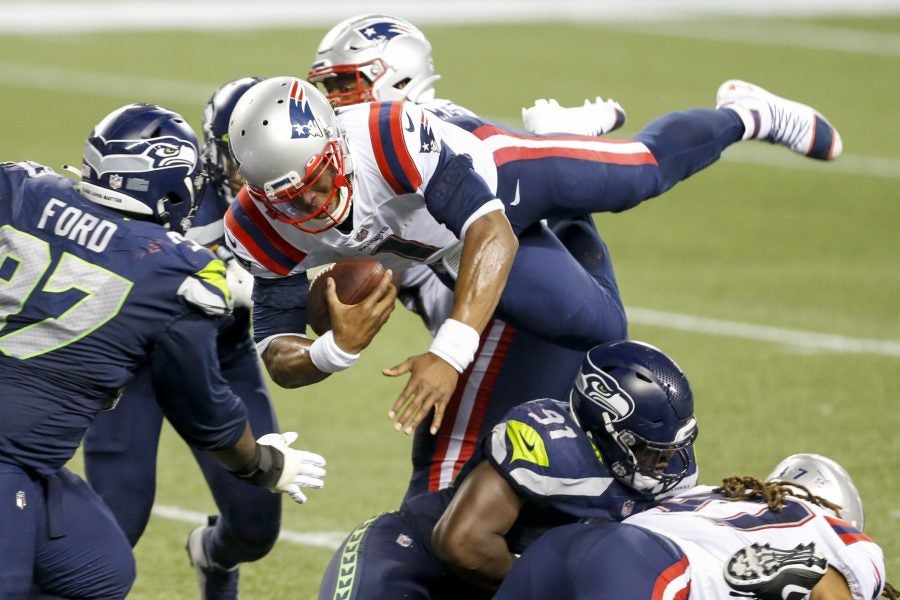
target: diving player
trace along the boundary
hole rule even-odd
[[[815,158],[834,158],[842,151],[838,133],[812,108],[775,96],[751,84],[733,81],[721,86],[715,110],[698,109],[669,114],[649,124],[632,140],[563,136],[535,139],[472,118],[458,121],[461,127],[437,119],[410,103],[367,103],[343,110],[337,116],[317,89],[298,79],[283,76],[256,85],[238,103],[229,130],[233,152],[248,183],[226,215],[226,242],[249,267],[269,300],[255,306],[254,328],[263,359],[275,382],[288,388],[308,384],[353,365],[362,346],[342,346],[340,331],[308,343],[303,320],[265,310],[272,318],[259,318],[262,307],[294,302],[297,318],[304,301],[297,292],[307,269],[343,256],[373,255],[390,268],[402,269],[422,262],[433,266],[456,289],[450,318],[441,325],[428,351],[384,372],[390,376],[412,374],[389,413],[396,427],[411,431],[435,408],[430,432],[436,433],[460,373],[471,363],[485,325],[496,308],[498,316],[518,327],[568,347],[587,349],[599,341],[625,337],[625,316],[617,295],[613,297],[553,238],[535,246],[536,259],[514,261],[519,236],[545,219],[582,216],[595,211],[622,211],[666,190],[716,160],[726,147],[743,139],[768,139]]]
[[[162,411],[188,443],[204,451],[233,475],[259,488],[288,493],[298,502],[307,501],[301,487],[320,488],[325,471],[322,456],[290,448],[296,434],[267,434],[255,442],[243,402],[224,384],[216,353],[218,325],[231,309],[223,263],[207,250],[181,236],[191,222],[204,180],[197,137],[181,115],[152,104],[131,104],[115,110],[98,123],[85,142],[80,184],[34,162],[0,164],[0,364],[0,498],[0,596],[4,598],[46,597],[123,598],[136,575],[130,545],[109,510],[84,481],[64,468],[97,412],[116,408],[123,389],[141,369],[148,369]]]
[[[615,521],[652,506],[662,497],[695,485],[698,475],[692,447],[697,431],[691,388],[681,369],[659,349],[636,341],[618,341],[598,346],[585,355],[567,402],[546,398],[517,405],[502,419],[451,488],[405,500],[399,511],[380,515],[358,526],[333,556],[318,592],[321,600],[338,597],[355,600],[389,598],[488,598],[512,565],[512,553],[520,553],[549,528],[587,518]]]

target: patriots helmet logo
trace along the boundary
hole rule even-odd
[[[580,374],[576,382],[578,392],[609,414],[612,422],[617,422],[627,418],[634,412],[635,404],[631,396],[621,388],[617,380],[606,373],[600,370],[593,372]]]
[[[389,40],[397,36],[410,33],[409,29],[396,22],[384,21],[370,24],[358,29],[357,32],[369,41],[379,41]]]
[[[189,173],[193,172],[198,163],[198,154],[192,145],[171,136],[166,136],[147,140],[114,140],[106,141],[107,153],[103,154],[90,143],[85,146],[84,160],[96,172],[98,177],[109,172],[123,173],[136,172],[145,172],[170,168],[185,167]],[[116,152],[116,148],[121,148],[121,153]]]
[[[291,89],[289,107],[289,116],[292,128],[291,139],[302,139],[314,137],[326,137],[324,132],[310,106],[304,90],[299,81],[295,80]]]
[[[420,143],[419,152],[422,153],[438,152],[440,151],[433,132],[424,111],[422,113],[420,132]]]

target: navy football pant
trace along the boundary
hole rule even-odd
[[[498,315],[513,326],[555,343],[583,351],[603,342],[626,336],[624,315],[612,275],[585,273],[560,245],[533,232],[534,225],[545,219],[553,221],[596,213],[624,211],[661,194],[684,179],[715,162],[729,145],[741,140],[744,129],[740,118],[731,110],[696,109],[668,114],[651,122],[631,140],[577,136],[533,136],[471,117],[454,121],[492,146],[498,171],[498,195],[505,203],[507,216],[520,239],[520,249],[498,308]]]
[[[84,481],[66,469],[50,477],[42,477],[27,472],[16,466],[0,463],[0,599],[65,598],[120,599],[126,596],[135,579],[135,567],[131,548],[110,511]]]
[[[425,419],[415,432],[412,451],[413,474],[405,498],[447,487],[498,421],[515,405],[537,398],[567,398],[584,354],[517,328],[498,318],[493,318],[485,328],[474,360],[462,374],[446,409],[442,425],[435,436],[429,433],[431,419]],[[565,308],[556,304],[556,299],[603,302],[595,307],[604,320],[601,326],[610,340],[624,338],[627,333],[625,316],[608,251],[589,215],[581,218],[559,220],[544,226],[531,227],[520,236],[520,248],[513,269],[529,263],[535,266],[520,277],[511,276],[504,297],[509,294],[514,308],[543,324],[547,314],[555,315],[550,324],[568,318],[560,312]],[[550,278],[568,292],[564,295],[538,297],[530,292],[531,275]],[[569,319],[585,318],[579,313],[568,315]],[[500,315],[509,308],[501,302]]]
[[[136,545],[148,522],[155,496],[157,451],[163,416],[154,395],[149,375],[145,370],[131,383],[118,406],[112,411],[98,414],[84,441],[84,463],[88,481],[110,507],[132,545]],[[239,563],[257,560],[266,555],[276,543],[280,527],[281,496],[243,482],[222,468],[203,451],[193,451],[221,514],[207,545],[211,560],[227,569]],[[220,345],[220,361],[222,372],[232,389],[246,404],[251,428],[257,437],[278,430],[272,405],[261,373],[256,350],[248,338],[226,352]]]
[[[495,600],[659,600],[664,598],[685,599],[689,565],[686,557],[677,545],[656,533],[635,526],[619,523],[575,524],[558,527],[545,534],[530,546],[515,563],[495,596]]]
[[[491,595],[468,585],[449,573],[446,567],[432,552],[430,539],[432,530],[451,497],[449,489],[439,493],[422,495],[408,502],[397,512],[384,513],[368,520],[353,530],[334,554],[325,571],[318,594],[319,600],[382,600],[393,599],[416,600],[486,600]]]

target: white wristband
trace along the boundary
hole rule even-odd
[[[315,367],[321,371],[327,373],[335,373],[346,369],[353,365],[358,359],[360,354],[350,354],[338,347],[333,337],[333,332],[330,330],[318,337],[309,348],[309,356]]]
[[[430,353],[434,354],[450,364],[456,370],[461,373],[465,370],[472,361],[479,346],[480,337],[477,331],[469,325],[453,319],[446,319],[438,330],[429,349]]]

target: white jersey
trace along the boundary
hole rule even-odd
[[[776,548],[791,549],[802,543],[814,542],[817,550],[827,558],[829,565],[838,570],[847,581],[855,600],[871,600],[879,596],[886,580],[885,565],[882,550],[869,537],[823,508],[795,498],[788,499],[783,509],[777,512],[769,510],[765,504],[758,502],[723,500],[720,494],[712,494],[713,486],[699,486],[651,509],[629,517],[624,522],[654,531],[675,542],[689,559],[690,600],[719,600],[730,597],[731,590],[722,575],[725,564],[737,550],[752,543],[769,544]]]
[[[226,216],[226,242],[256,277],[281,277],[297,274],[344,257],[372,256],[390,269],[401,270],[417,264],[431,264],[446,257],[449,272],[458,260],[462,239],[469,224],[486,213],[504,208],[502,202],[496,198],[497,176],[491,151],[473,135],[432,115],[414,104],[404,102],[375,103],[349,107],[340,111],[339,118],[347,135],[349,154],[352,165],[351,228],[345,233],[334,227],[314,235],[275,219],[243,189]],[[472,159],[474,170],[460,172],[460,161],[453,158],[463,153]]]

